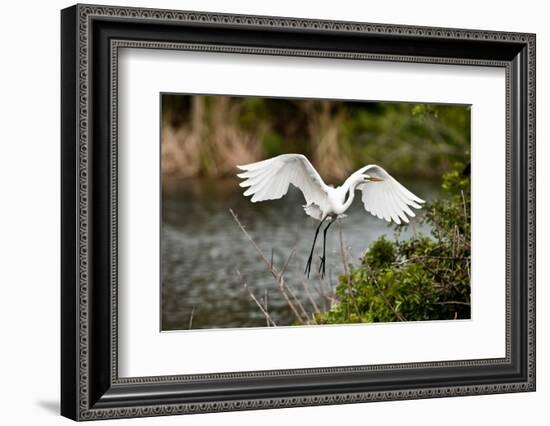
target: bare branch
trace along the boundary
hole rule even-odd
[[[351,284],[351,275],[349,269],[349,261],[348,254],[344,245],[343,239],[342,228],[340,224],[339,231],[340,247],[345,276],[346,278],[347,288],[348,302],[352,302],[355,309],[355,313],[359,315],[359,310],[356,299],[353,296],[353,287]],[[349,309],[348,311],[348,317],[349,315]]]
[[[423,255],[421,256],[412,256],[406,259],[400,260],[401,261],[392,262],[393,265],[396,266],[402,265],[408,263],[418,260],[434,259],[435,260],[468,260],[471,258],[468,256],[439,256]]]
[[[283,273],[295,250],[292,251],[287,260],[283,269],[280,273],[271,263],[260,248],[241,223],[232,209],[229,209],[230,212],[237,224],[246,237],[251,243],[266,265],[269,272],[271,273],[279,287],[284,298],[292,312],[298,321],[303,323],[304,319],[292,301],[287,293],[291,293],[296,302],[298,300],[286,284],[282,273]],[[306,313],[305,320],[307,322],[308,317]],[[302,305],[300,309],[304,309]]]
[[[282,289],[287,291],[298,306],[300,309],[301,313],[305,319],[300,321],[306,323],[309,321],[309,316],[303,305],[299,299],[297,297],[295,293],[288,283],[284,281],[282,281]]]
[[[284,273],[285,273],[289,263],[290,263],[291,258],[294,256],[296,249],[296,245],[294,245],[282,268],[279,274],[279,279],[283,277]]]
[[[264,291],[264,300],[263,302],[265,309],[266,312],[269,312],[268,305],[268,294],[267,287]],[[270,320],[267,316],[266,318],[266,325],[269,326],[270,324]]]
[[[280,287],[282,292],[288,292],[300,309],[303,316],[306,322],[310,321],[309,320],[309,316],[300,300],[299,300],[294,292],[288,283],[284,279],[284,274],[296,250],[296,244],[295,244],[285,262],[282,269],[279,273],[279,277],[277,281]]]
[[[193,306],[190,315],[188,325],[188,329],[192,329],[192,325],[194,316],[195,306]]]
[[[277,326],[277,325],[273,320],[269,314],[267,310],[267,304],[265,308],[258,300],[248,286],[239,270],[237,269],[236,271],[238,275],[243,283],[244,288],[246,289],[252,299],[256,304],[259,308],[263,314],[266,320],[268,327],[271,323],[272,326]]]
[[[301,282],[305,292],[308,297],[309,300],[316,313],[320,313],[320,311],[309,289],[309,287],[306,283],[304,279],[302,279]]]
[[[435,302],[435,304],[442,305],[461,305],[470,306],[471,304],[467,302],[457,301],[444,301],[442,302]]]
[[[340,246],[341,256],[345,275],[349,275],[349,269],[348,271],[349,264],[349,260],[344,246],[342,232],[342,227],[339,221],[339,236]]]

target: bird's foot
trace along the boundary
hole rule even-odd
[[[324,278],[325,274],[325,268],[326,260],[325,256],[324,256],[320,257],[319,273],[321,274],[321,278]]]

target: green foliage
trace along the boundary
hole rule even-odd
[[[381,237],[381,238],[373,243],[368,252],[364,256],[363,260],[369,267],[374,268],[382,268],[386,266],[391,265],[396,259],[395,247],[391,242],[387,241],[385,237]]]
[[[345,138],[351,148],[352,157],[355,161],[353,166],[357,168],[364,165],[367,158],[369,163],[391,164],[392,170],[399,170],[400,175],[431,176],[440,176],[450,170],[454,162],[465,162],[469,160],[470,142],[470,107],[458,105],[408,104],[404,103],[378,103],[375,108],[350,108],[348,120],[343,123]]]
[[[432,202],[426,205],[419,220],[431,225],[432,231],[430,236],[418,235],[406,240],[389,241],[383,237],[374,242],[363,256],[358,266],[350,266],[349,273],[341,274],[336,290],[338,301],[329,311],[316,314],[315,323],[325,324],[457,319],[470,318],[470,199],[469,178],[456,170],[444,175],[442,186],[448,195],[445,199]],[[404,227],[398,226],[396,237]]]

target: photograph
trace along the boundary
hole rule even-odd
[[[428,321],[469,320],[471,316],[470,247],[470,105],[327,99],[312,99],[176,93],[160,93],[161,222],[160,227],[160,257],[161,331]]]

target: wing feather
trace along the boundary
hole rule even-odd
[[[250,201],[254,202],[278,199],[284,196],[288,191],[289,183],[301,190],[307,205],[315,204],[323,211],[327,205],[327,195],[326,186],[321,177],[306,157],[300,154],[284,154],[272,158],[249,164],[236,166],[243,172],[236,175],[240,178],[245,180],[240,183],[241,187],[247,188],[243,195],[252,197]]]
[[[406,205],[399,196],[399,194],[396,190],[396,192],[392,193],[393,201],[394,201],[394,205],[396,208],[396,213],[398,217],[399,221],[397,222],[402,221],[406,223],[409,221],[406,215],[405,214],[405,210],[404,210]]]
[[[394,201],[393,196],[391,192],[387,192],[386,195],[387,200],[388,204],[388,208],[390,217],[390,220],[392,220],[396,223],[400,223],[400,222],[396,213],[397,209],[397,208]]]
[[[394,193],[393,195],[395,204],[396,204],[397,208],[397,214],[399,218],[402,222],[408,223],[409,221],[406,214],[405,213],[405,208],[406,204],[400,199],[398,194]]]
[[[263,191],[264,187],[269,184],[273,177],[276,173],[276,169],[270,169],[263,173],[262,176],[257,178],[247,189],[244,194],[246,196],[253,195],[262,191]]]
[[[383,192],[376,191],[371,195],[372,197],[372,202],[375,203],[380,203]],[[384,210],[380,209],[376,211],[372,211],[371,213],[380,219],[384,220],[383,211]]]
[[[389,220],[387,214],[387,209],[386,207],[387,205],[385,193],[382,191],[378,191],[374,194],[372,195],[377,195],[378,200],[377,201],[376,205],[380,206],[377,210],[380,214],[382,219],[387,220]]]
[[[250,187],[244,195],[254,195],[253,199],[260,200],[263,195],[269,193],[271,190],[273,185],[272,185],[275,175],[276,177],[277,172],[276,170],[272,170],[263,177],[263,179]]]
[[[389,192],[388,191],[388,196],[390,204],[390,208],[391,216],[392,219],[395,223],[400,224],[401,220],[399,215],[401,211],[401,210],[395,198],[393,193]]]
[[[389,222],[393,221],[398,224],[402,222],[409,223],[409,217],[414,217],[415,214],[411,208],[420,209],[421,205],[424,201],[411,192],[402,185],[380,166],[374,165],[368,165],[354,173],[364,174],[381,179],[381,182],[370,182],[359,185],[357,188],[362,191],[362,199],[365,210],[377,217],[382,218]]]

